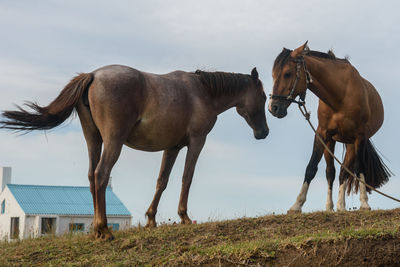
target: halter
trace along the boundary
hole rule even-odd
[[[291,103],[293,102],[302,105],[305,103],[305,99],[306,93],[300,95],[300,101],[297,101],[294,96],[295,90],[298,82],[300,78],[300,70],[302,66],[305,74],[306,84],[307,89],[308,85],[312,83],[313,81],[312,77],[306,66],[306,63],[302,54],[301,56],[293,60],[296,64],[296,78],[294,82],[291,90],[289,94],[285,96],[281,95],[275,95],[271,94],[269,95],[271,99],[275,99],[288,101]]]

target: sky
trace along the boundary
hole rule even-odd
[[[115,64],[127,65],[143,71],[161,74],[176,70],[193,71],[197,69],[246,73],[256,66],[268,95],[272,89],[271,71],[273,62],[283,47],[294,49],[307,41],[312,50],[325,51],[332,49],[338,57],[349,56],[351,62],[378,90],[385,105],[385,122],[381,129],[371,140],[385,157],[385,162],[396,175],[400,173],[400,161],[398,140],[400,107],[398,103],[400,96],[398,76],[400,72],[400,22],[398,1],[316,1],[265,1],[257,0],[191,1],[152,0],[146,1],[19,1],[3,0],[0,4],[0,110],[9,110],[29,99],[46,106],[77,73],[92,71],[104,65]],[[233,108],[220,115],[214,128],[210,133],[197,165],[189,197],[188,214],[193,219],[201,222],[243,217],[252,217],[275,213],[285,213],[294,202],[303,182],[305,169],[312,152],[313,133],[295,105],[291,106],[287,118],[277,119],[267,112],[270,135],[264,140],[255,140],[252,131]],[[0,131],[0,166],[12,166],[12,183],[25,184],[87,186],[88,159],[86,146],[78,118],[73,119],[54,130],[17,135],[5,130]],[[125,147],[111,174],[113,189],[131,212],[134,224],[145,223],[144,215],[153,197],[161,160],[162,152],[142,152]],[[157,221],[179,221],[177,210],[186,148],[180,153],[172,172],[168,186],[160,200]],[[321,161],[318,172],[310,187],[308,199],[303,208],[306,212],[324,210],[327,188],[325,173],[325,162]],[[369,196],[372,209],[389,209],[399,207],[398,203],[374,193]],[[381,190],[400,198],[400,181],[395,175]],[[316,124],[317,99],[310,91],[307,96],[307,106],[311,113],[312,122]],[[346,200],[347,208],[359,207],[358,195],[349,195]],[[334,186],[334,204],[337,200],[338,181],[337,177]],[[342,159],[342,146],[338,143],[335,154]]]

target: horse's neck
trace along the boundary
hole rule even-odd
[[[237,93],[235,94],[230,94],[222,95],[213,99],[213,105],[215,109],[217,114],[218,114],[222,113],[231,108],[237,105],[238,102],[237,97],[238,96],[235,97],[236,94],[238,95],[240,94],[238,93]]]
[[[313,82],[307,86],[313,93],[332,108],[337,111],[342,104],[345,94],[346,87],[344,83],[345,74],[342,68],[336,63],[325,59],[321,59],[314,57],[310,56],[306,56],[305,59],[308,69],[312,77]]]
[[[244,95],[244,91],[245,89],[244,88],[242,92],[239,91],[234,93],[226,93],[212,99],[214,108],[217,114],[218,114],[222,113],[231,108],[237,106],[241,99]]]

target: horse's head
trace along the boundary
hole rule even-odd
[[[274,117],[282,118],[287,115],[287,109],[292,102],[298,102],[294,99],[299,95],[301,100],[304,100],[305,95],[307,88],[307,83],[311,76],[307,72],[303,56],[306,51],[308,51],[307,42],[293,51],[286,49],[285,47],[275,60],[272,72],[274,82],[273,89],[269,103],[269,111]]]
[[[259,79],[257,70],[254,67],[251,73],[251,81],[248,83],[249,87],[244,91],[245,93],[241,99],[236,106],[237,112],[245,119],[249,126],[253,129],[255,138],[258,139],[265,139],[269,132],[269,129],[267,125],[265,113],[265,109],[266,95],[265,95],[262,83]]]

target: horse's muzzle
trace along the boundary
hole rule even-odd
[[[260,130],[254,131],[254,136],[257,140],[264,139],[268,136],[269,132],[268,126],[267,128],[265,128]]]
[[[269,107],[269,112],[274,116],[278,118],[282,118],[286,116],[287,114],[287,106],[285,105],[281,105],[278,103],[271,103]]]

